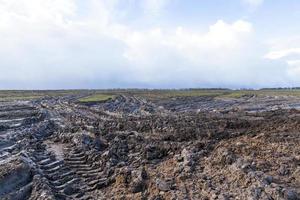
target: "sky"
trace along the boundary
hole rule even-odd
[[[208,88],[215,87],[234,88],[291,87],[300,86],[300,0],[158,0],[0,0],[0,89],[91,89],[114,88]]]

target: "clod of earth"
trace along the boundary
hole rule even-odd
[[[300,198],[300,124],[299,97],[284,96],[280,97],[244,96],[236,99],[206,96],[196,97],[155,98],[152,94],[151,99],[132,94],[116,95],[103,101],[90,103],[79,101],[84,95],[79,94],[52,97],[48,96],[41,98],[24,101],[7,100],[0,103],[0,199],[41,199],[45,200],[54,199],[157,199],[281,199],[296,200]]]

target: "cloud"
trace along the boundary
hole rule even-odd
[[[29,87],[36,85],[43,87],[90,87],[151,86],[155,87],[166,86],[184,86],[181,81],[194,85],[204,82],[213,82],[216,77],[208,78],[213,70],[226,71],[225,64],[232,65],[236,63],[242,50],[253,30],[251,23],[241,20],[230,23],[220,20],[209,27],[207,32],[199,32],[188,28],[180,27],[171,28],[151,27],[141,30],[135,28],[125,23],[119,22],[117,14],[119,1],[98,0],[87,0],[83,6],[72,0],[1,0],[0,5],[0,41],[2,45],[0,52],[1,71],[0,80],[9,83],[13,86],[18,85]],[[143,9],[156,10],[163,9],[169,1],[145,0]],[[80,7],[84,7],[88,10],[85,14]],[[203,75],[195,76],[196,72]],[[180,76],[185,73],[185,77]]]
[[[242,0],[244,3],[248,5],[253,7],[257,7],[263,4],[264,2],[264,0]]]
[[[291,79],[297,82],[299,82],[300,72],[300,60],[288,60],[287,63],[288,64],[287,73]]]
[[[37,88],[41,89],[54,88],[96,88],[119,87],[233,87],[256,87],[283,83],[287,78],[282,76],[282,71],[288,75],[285,67],[273,69],[267,59],[261,59],[261,46],[255,41],[255,31],[252,23],[245,20],[226,21],[221,19],[206,27],[197,24],[193,26],[176,25],[162,26],[157,23],[148,23],[148,13],[162,13],[172,0],[145,0],[141,1],[133,0],[88,0],[84,1],[74,0],[0,0],[0,80],[2,88]],[[135,13],[140,21],[132,23],[126,15],[133,7],[141,11]],[[158,21],[162,15],[156,15]]]
[[[160,14],[163,10],[171,1],[172,0],[143,0],[145,1],[141,1],[141,5],[143,9],[146,14],[155,15],[160,15]]]
[[[152,76],[156,78],[156,81],[162,81],[166,79],[166,77],[161,75],[163,74],[175,76],[176,72],[193,71],[197,73],[206,71],[209,67],[209,71],[221,69],[224,65],[231,65],[238,60],[243,47],[253,31],[252,25],[248,22],[241,20],[239,20],[231,24],[220,20],[210,26],[208,31],[204,33],[186,29],[182,27],[178,27],[173,30],[165,30],[158,28],[142,32],[135,31],[133,32],[129,32],[127,36],[121,39],[126,43],[126,49],[123,55],[131,64],[140,79],[145,80]],[[203,80],[205,77],[197,77],[198,81]]]
[[[286,84],[287,77],[282,75],[285,69],[280,66],[275,69],[267,62],[261,59],[261,46],[253,39],[255,31],[251,23],[243,20],[239,20],[229,23],[222,20],[218,20],[205,31],[198,31],[182,27],[177,27],[173,29],[154,28],[146,31],[130,31],[119,39],[126,43],[123,55],[129,62],[127,69],[130,69],[130,77],[142,84],[157,87],[232,87],[236,88],[243,87],[255,87],[276,86]]]
[[[79,5],[70,0],[49,1],[45,0],[12,0],[10,1],[1,1],[0,6],[0,60],[1,66],[0,81],[7,83],[1,87],[9,87],[16,88],[20,87],[31,88],[71,88],[94,87],[108,87],[112,77],[118,77],[123,71],[121,67],[122,60],[121,57],[123,44],[111,36],[107,28],[110,23],[112,10],[112,1],[100,1],[90,0],[86,5],[88,12],[82,16],[79,10]],[[113,82],[111,85],[116,86]]]
[[[252,6],[258,6],[264,3],[264,0],[243,0],[244,2]]]
[[[268,59],[274,60],[286,57],[290,55],[300,55],[300,48],[291,48],[287,49],[284,49],[276,51],[272,51],[265,55],[264,57]]]
[[[287,78],[293,85],[297,85],[300,84],[300,49],[300,39],[297,37],[290,37],[286,38],[278,39],[272,42],[270,42],[270,49],[271,49],[264,57],[265,59],[272,60],[279,63],[281,62],[285,63],[285,68],[284,72],[287,76]]]

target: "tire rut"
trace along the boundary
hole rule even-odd
[[[47,184],[50,187],[53,194],[56,199],[81,199],[79,200],[88,199],[94,199],[88,195],[88,189],[85,185],[84,181],[66,164],[64,160],[58,158],[51,152],[47,151],[44,147],[43,149],[35,149],[31,155],[31,156],[37,167],[42,176],[47,180]]]

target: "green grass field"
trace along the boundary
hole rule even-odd
[[[84,103],[97,102],[106,101],[106,100],[114,98],[114,95],[104,94],[95,94],[90,96],[89,96],[79,99],[79,102]]]
[[[228,94],[223,95],[220,97],[235,98],[239,98],[246,95],[266,96],[296,96],[300,97],[300,90],[298,89],[291,90],[285,89],[275,90],[277,89],[269,89],[271,90],[265,89],[261,89],[263,90],[238,90],[232,91]]]
[[[208,96],[216,98],[238,98],[242,97],[246,95],[267,96],[295,96],[300,97],[300,89],[272,89],[250,90],[240,90],[218,89],[196,89],[174,90],[158,90],[136,89],[118,89],[114,90],[48,90],[30,91],[4,90],[0,91],[0,101],[19,100],[28,100],[37,99],[45,97],[49,97],[84,94],[85,98],[78,99],[78,101],[83,103],[104,101],[108,99],[113,98],[117,95],[123,94],[124,95],[134,95],[143,97],[151,100],[156,99],[160,99],[178,97],[195,97]]]
[[[300,97],[300,89],[295,89],[291,90],[287,89],[273,89],[251,90],[230,90],[212,89],[214,90],[206,89],[195,89],[191,90],[162,90],[143,92],[136,94],[151,99],[159,99],[177,97],[185,97],[208,96],[218,98],[240,98],[244,96],[251,96],[253,95],[262,97],[263,96],[296,96]]]
[[[86,92],[82,90],[0,90],[0,101],[20,100],[32,100],[41,98],[49,96],[62,96],[74,94],[78,94],[84,92]]]

